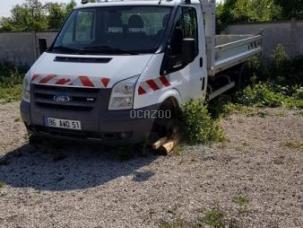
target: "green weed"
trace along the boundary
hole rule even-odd
[[[293,149],[302,149],[303,151],[303,143],[298,141],[288,141],[282,144],[285,145],[283,146]]]
[[[224,140],[224,134],[217,121],[211,118],[207,108],[201,100],[197,100],[195,101],[191,101],[185,104],[183,108],[184,135],[187,142],[191,144],[203,143],[203,144],[214,141],[217,142]]]
[[[205,225],[209,227],[216,228],[225,228],[225,214],[223,211],[216,209],[212,209],[214,210],[210,210],[200,219],[200,223],[205,226]]]
[[[263,84],[259,83],[253,87],[249,86],[243,90],[242,94],[237,98],[237,103],[245,106],[264,107],[279,107],[286,103],[286,96],[280,93],[274,91],[268,84]]]
[[[238,195],[238,196],[233,197],[232,201],[234,201],[232,202],[240,206],[241,207],[248,205],[249,201],[250,202],[247,196],[242,195]]]
[[[24,70],[15,67],[11,64],[7,63],[2,63],[4,64],[0,64],[0,103],[6,103],[18,100],[20,100],[22,91],[22,82],[24,75]]]
[[[0,85],[0,103],[6,103],[19,100],[21,99],[22,87],[21,85],[14,85],[16,86],[3,88]]]

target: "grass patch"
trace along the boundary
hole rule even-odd
[[[25,68],[18,68],[8,63],[2,63],[4,64],[0,64],[0,103],[6,103],[19,100],[21,99],[22,87],[22,81],[24,76]]]
[[[203,101],[199,100],[194,100],[196,101],[191,101],[185,104],[183,108],[182,117],[184,125],[184,136],[186,141],[190,144],[196,144],[200,143],[205,144],[211,142],[220,142],[224,140],[224,135],[223,131],[220,127],[218,121],[212,118],[209,113],[206,105],[204,105]]]
[[[303,109],[303,99],[301,95],[301,86],[299,89],[282,87],[271,85],[268,83],[260,83],[252,87],[248,86],[238,98],[237,103],[241,104],[245,106],[264,107],[279,107],[296,108]],[[285,95],[289,93],[292,95]]]
[[[21,98],[22,89],[22,85],[20,83],[19,85],[15,85],[11,87],[8,87],[4,88],[0,86],[0,103],[2,104],[11,102],[20,100]]]
[[[261,109],[269,107],[272,108],[282,107],[290,109],[303,109],[303,100],[300,93],[295,91],[301,90],[301,87],[297,89],[291,88],[282,88],[269,83],[260,83],[246,87],[244,90],[232,95],[229,100],[222,100],[218,99],[209,103],[209,109],[214,117],[225,117],[229,115],[234,113],[238,113],[243,114],[249,116],[255,116],[257,115],[264,119],[268,114],[267,112]],[[290,95],[286,94],[290,93]]]
[[[234,196],[232,200],[232,202],[236,204],[238,207],[238,211],[239,215],[243,214],[248,212],[248,206],[250,201],[248,197],[244,195],[237,195],[239,196]]]
[[[214,210],[207,211],[205,215],[200,219],[200,224],[204,227],[220,228],[224,228],[226,227],[225,214],[223,211],[216,209],[212,209]]]
[[[232,202],[242,207],[248,205],[249,201],[250,202],[247,196],[242,195],[238,195],[238,196],[233,197],[232,201],[234,201]]]
[[[284,143],[283,142],[283,146],[288,147],[286,148],[297,149],[302,149],[303,151],[303,142],[295,141],[288,141]]]
[[[301,90],[301,86],[299,89],[280,87],[267,83],[260,83],[254,86],[250,86],[243,90],[243,92],[237,97],[236,104],[241,105],[248,107],[262,107],[260,108],[269,107],[273,107],[271,108],[280,107],[303,109],[303,99],[300,94],[296,96],[297,90]],[[291,95],[287,95],[287,93],[291,93]],[[294,92],[290,92],[291,89]]]

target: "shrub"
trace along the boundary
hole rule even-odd
[[[207,108],[204,104],[202,100],[194,100],[196,101],[191,101],[185,104],[183,108],[183,117],[182,115],[184,126],[184,134],[185,138],[190,144],[203,143],[207,143],[211,141],[222,141],[224,138],[223,131],[219,126],[218,122],[212,119],[209,113]]]
[[[3,63],[1,64],[0,65],[0,86],[3,87],[13,87],[14,85],[21,84],[24,76],[25,69],[16,67],[10,63]]]
[[[272,56],[272,60],[270,66],[270,75],[269,79],[277,84],[285,86],[285,85],[292,86],[299,85],[303,85],[303,56],[300,56],[293,59],[290,59],[286,52],[284,47],[280,44],[276,47],[276,48]]]
[[[260,81],[265,81],[269,79],[270,77],[270,68],[266,65],[264,63],[260,57],[259,56],[255,56],[251,58],[250,59],[246,64],[246,69],[247,71],[245,76],[243,80],[247,79],[251,79],[247,82],[250,83],[254,83]],[[245,84],[247,85],[246,82]]]
[[[299,56],[292,59],[290,59],[283,45],[279,44],[274,50],[270,60],[268,64],[264,64],[261,58],[257,57],[252,57],[246,64],[246,69],[249,75],[254,75],[255,79],[255,82],[269,82],[274,83],[281,86],[288,86],[290,87],[298,85],[303,85],[303,56]],[[248,75],[245,77],[249,79]]]
[[[283,93],[275,92],[273,89],[269,84],[262,84],[260,83],[254,86],[249,86],[243,90],[242,95],[241,95],[237,98],[237,102],[243,105],[247,106],[268,107],[277,107],[282,106],[285,102],[287,97],[282,94]]]
[[[22,90],[21,87],[22,82],[24,75],[25,69],[19,68],[16,67],[9,63],[4,63],[0,64],[0,101],[1,103],[5,103],[13,101],[18,100],[20,99]]]
[[[293,94],[293,97],[296,99],[303,99],[303,87],[298,87],[300,88],[296,88]]]

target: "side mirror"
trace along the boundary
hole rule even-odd
[[[40,54],[41,54],[47,50],[48,49],[47,44],[47,43],[46,39],[40,39],[38,40],[39,44],[39,48]]]
[[[195,39],[191,38],[181,38],[178,40],[174,40],[174,42],[172,42],[172,46],[169,45],[166,49],[166,54],[163,62],[161,67],[160,74],[165,74],[177,71],[181,69],[189,63],[193,61],[196,55],[195,44]]]
[[[184,63],[187,64],[193,61],[195,57],[195,39],[191,38],[184,38],[182,41],[182,55]]]

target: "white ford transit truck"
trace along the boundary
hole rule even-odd
[[[170,110],[174,112],[191,99],[212,99],[235,86],[237,74],[232,71],[253,56],[262,53],[262,35],[215,35],[215,28],[215,0],[109,0],[90,3],[84,2],[71,13],[52,45],[43,53],[26,74],[24,80],[21,110],[22,118],[29,132],[34,136],[95,140],[112,144],[116,142],[138,143],[153,131],[165,131],[171,120],[159,120],[159,118],[143,118],[150,115],[138,115],[159,110]]]

